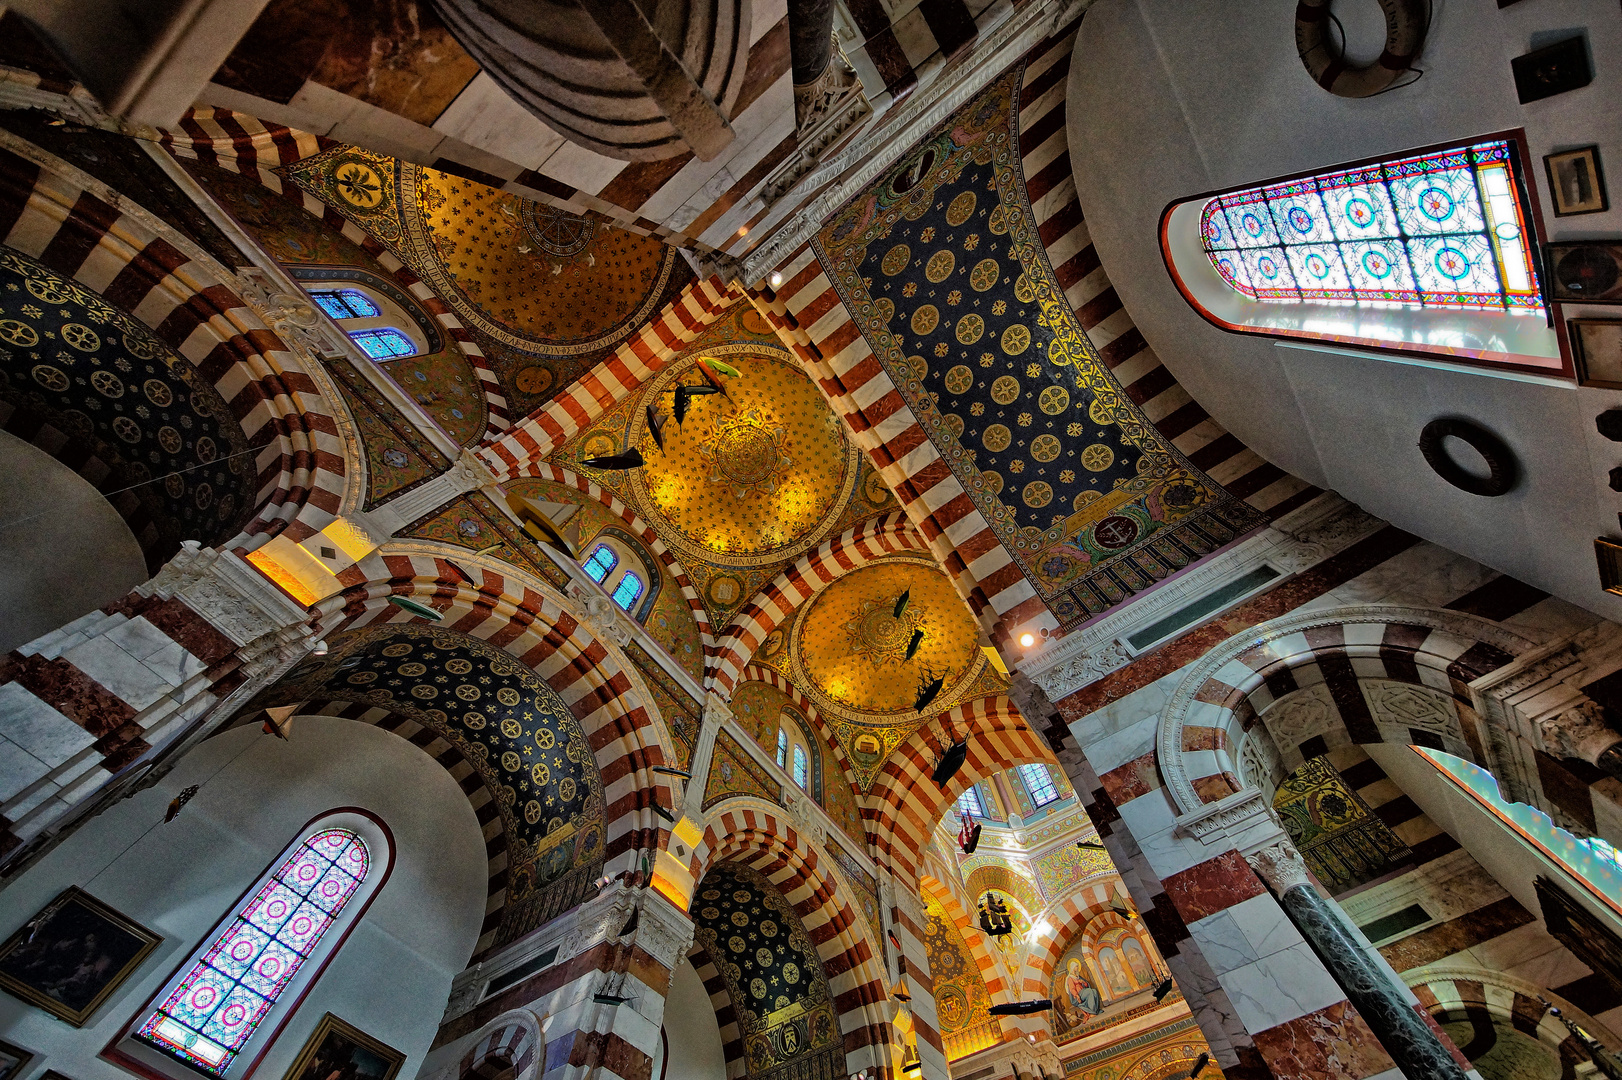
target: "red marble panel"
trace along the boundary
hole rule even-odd
[[[1165,889],[1185,923],[1191,923],[1265,892],[1263,884],[1238,851],[1230,851],[1163,879]]]
[[[1224,773],[1195,778],[1191,784],[1203,803],[1209,804],[1221,801],[1239,790],[1239,786],[1230,780],[1230,774]]]
[[[1150,752],[1100,776],[1100,781],[1111,802],[1117,807],[1163,786],[1156,770],[1154,752]]]
[[[1190,726],[1183,729],[1182,747],[1185,752],[1190,751],[1227,749],[1228,744],[1227,735],[1225,729],[1202,726]]]
[[[64,659],[47,660],[37,655],[22,657],[13,654],[14,662],[6,673],[30,692],[81,726],[90,734],[99,738],[110,734],[136,715],[135,709]]]
[[[1275,1075],[1293,1080],[1359,1080],[1393,1068],[1394,1063],[1365,1021],[1348,1001],[1342,1001],[1253,1035],[1255,1043]]]

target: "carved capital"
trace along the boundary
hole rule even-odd
[[[1292,888],[1311,885],[1311,879],[1305,863],[1295,845],[1290,841],[1282,839],[1245,856],[1251,867],[1277,895],[1281,896]]]
[[[644,890],[641,913],[635,935],[635,944],[668,969],[673,969],[691,946],[695,934],[692,920],[673,906],[654,890]]]
[[[1597,765],[1609,750],[1622,742],[1622,736],[1605,721],[1603,706],[1584,696],[1579,702],[1561,712],[1539,718],[1536,724],[1546,752],[1568,758],[1574,758]]]
[[[623,648],[631,641],[633,633],[622,610],[607,596],[598,589],[591,588],[578,581],[571,581],[568,587],[568,596],[577,603],[582,620],[597,637]]]

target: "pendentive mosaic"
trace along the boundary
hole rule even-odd
[[[1262,518],[1198,470],[1157,431],[1100,359],[1057,283],[1038,232],[1020,170],[1018,120],[1020,68],[994,82],[824,226],[812,243],[819,259],[872,349],[954,474],[1060,623],[1072,628],[1259,526]]]

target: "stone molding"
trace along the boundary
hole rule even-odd
[[[1135,655],[1123,641],[1131,632],[1154,623],[1193,599],[1263,565],[1272,565],[1286,575],[1297,574],[1336,554],[1383,527],[1386,523],[1330,492],[1317,498],[1226,552],[1220,554],[1128,606],[1029,653],[1017,666],[1055,702],[1133,661]]]
[[[1260,624],[1223,642],[1188,667],[1162,712],[1157,730],[1157,761],[1175,808],[1183,815],[1196,813],[1206,805],[1194,788],[1185,763],[1182,731],[1198,701],[1197,694],[1217,672],[1247,651],[1304,631],[1333,625],[1400,624],[1425,627],[1463,639],[1490,644],[1512,655],[1522,655],[1535,647],[1532,642],[1488,620],[1461,612],[1394,605],[1356,605],[1289,614]]]
[[[818,196],[796,210],[791,218],[779,224],[768,240],[744,259],[744,281],[758,282],[812,237],[826,218],[875,179],[939,123],[947,118],[1028,50],[1090,7],[1093,0],[1035,0],[1005,17],[995,28],[982,29],[970,60],[951,73],[914,92],[904,102],[881,114],[836,154],[798,178],[781,198],[790,198],[796,191],[813,192],[825,188]]]
[[[164,599],[180,598],[193,611],[240,646],[246,646],[285,629],[303,624],[309,614],[243,559],[232,552],[204,548],[196,541],[184,541],[181,550],[150,580],[134,589],[139,595]]]

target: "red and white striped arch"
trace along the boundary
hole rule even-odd
[[[703,835],[688,864],[694,880],[702,887],[702,877],[710,868],[726,862],[747,865],[764,874],[796,909],[822,961],[844,1037],[848,1071],[889,1070],[895,1036],[885,1007],[888,994],[881,947],[873,940],[864,916],[844,900],[839,881],[828,860],[802,835],[780,807],[756,797],[742,796],[719,803],[702,819]]]
[[[739,681],[738,688],[749,682],[756,681],[767,683],[778,690],[815,725],[819,735],[830,748],[837,762],[844,773],[846,782],[855,785],[855,771],[841,743],[814,703],[786,676],[774,669],[763,665],[752,664],[745,668]]]
[[[915,887],[920,875],[920,857],[936,824],[969,785],[1025,762],[1054,763],[1053,755],[1041,738],[1032,732],[1014,704],[1003,694],[963,702],[913,734],[889,755],[870,791],[864,812],[877,861],[907,887]],[[966,762],[943,790],[930,779],[937,760],[951,743],[950,731],[968,737]]]
[[[702,647],[706,658],[715,651],[716,645],[708,614],[683,566],[636,510],[621,501],[616,493],[598,485],[574,471],[563,468],[548,461],[534,460],[525,463],[510,479],[536,478],[560,484],[585,494],[605,506],[659,559],[675,580],[697,623]]]
[[[802,556],[740,609],[718,639],[715,656],[709,658],[710,682],[729,700],[750,658],[773,629],[783,624],[795,610],[830,583],[886,554],[897,551],[924,549],[923,541],[901,511],[867,519]]]
[[[671,737],[650,696],[632,692],[639,675],[573,615],[558,594],[519,579],[466,557],[458,560],[463,566],[476,567],[477,581],[471,585],[442,559],[421,553],[375,552],[357,566],[366,578],[316,605],[317,628],[327,634],[363,626],[420,621],[388,602],[389,595],[407,596],[434,607],[444,616],[436,626],[477,637],[506,650],[545,680],[571,710],[593,748],[605,791],[605,872],[614,875],[635,872],[643,851],[659,851],[670,835],[651,803],[673,806],[677,800],[667,780],[651,768],[675,762]]]
[[[327,401],[287,345],[257,317],[219,268],[188,255],[191,243],[150,218],[123,211],[120,194],[89,178],[81,182],[11,151],[0,148],[0,241],[41,262],[145,323],[219,391],[257,452],[257,514],[229,546],[243,555],[280,532],[297,542],[323,529],[339,513],[351,468],[335,417],[343,408]]]
[[[610,408],[632,395],[743,295],[734,288],[713,277],[695,279],[671,303],[612,353],[545,405],[476,449],[477,455],[500,481],[519,474],[525,463],[545,458]]]
[[[1030,950],[1020,977],[1024,997],[1046,997],[1051,986],[1053,974],[1060,959],[1080,939],[1092,922],[1111,908],[1116,898],[1115,883],[1118,879],[1112,876],[1106,879],[1085,884],[1067,895],[1059,902],[1048,909],[1045,916],[1054,928],[1047,937],[1044,946]],[[1107,917],[1125,925],[1125,920],[1112,914]]]

